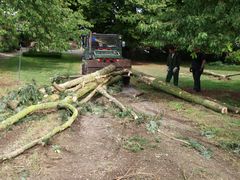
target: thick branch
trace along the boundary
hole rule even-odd
[[[87,102],[98,92],[99,88],[100,88],[109,81],[110,78],[107,78],[104,82],[97,86],[97,88],[96,88],[86,97],[82,100],[81,99],[80,104],[83,104]]]
[[[64,83],[63,84],[59,84],[57,85],[63,89],[67,89],[75,86],[81,84],[85,84],[89,82],[91,82],[99,78],[101,78],[101,76],[108,74],[115,70],[117,68],[113,65],[110,65],[100,70],[95,72],[78,78]]]
[[[61,125],[57,127],[56,127],[51,131],[42,137],[33,141],[26,145],[10,153],[0,156],[0,161],[4,161],[15,157],[19,155],[28,149],[29,149],[38,144],[42,144],[43,143],[56,134],[62,131],[71,126],[74,121],[77,117],[78,116],[78,112],[76,108],[70,104],[62,102],[61,103],[57,102],[59,103],[50,104],[53,106],[53,105],[56,107],[58,105],[65,107],[65,108],[70,110],[73,114],[72,115],[68,120],[68,121]]]
[[[127,111],[127,108],[119,101],[114,97],[107,93],[106,88],[107,87],[99,87],[98,90],[98,92],[102,94],[102,95],[106,97],[112,102],[118,106],[122,111]],[[138,119],[138,118],[137,114],[133,111],[131,109],[131,112],[130,110],[131,114],[135,120]]]
[[[213,72],[208,71],[204,71],[203,74],[206,75],[216,77],[220,80],[224,79],[229,80],[230,80],[230,77],[237,76],[239,76],[240,74],[240,73],[232,74],[228,74],[226,75],[220,74]]]
[[[2,130],[13,124],[17,122],[27,115],[38,110],[48,109],[50,108],[54,108],[60,103],[58,102],[47,102],[49,103],[44,103],[36,105],[33,105],[26,108],[14,115],[8,118],[0,123],[0,130]]]
[[[230,74],[225,76],[229,78],[235,76],[239,76],[240,74],[240,73],[235,73],[237,74]]]

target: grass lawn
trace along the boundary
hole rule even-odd
[[[75,74],[80,73],[81,61],[80,56],[74,55],[65,54],[60,58],[28,57],[21,57],[21,64],[20,79],[22,83],[28,83],[32,81],[33,79],[36,80],[39,85],[48,84],[50,84],[51,80],[51,78],[57,75],[70,74]],[[19,57],[15,57],[10,59],[4,60],[0,60],[0,76],[3,77],[7,77],[12,80],[18,80],[18,69]]]

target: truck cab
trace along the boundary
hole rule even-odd
[[[122,57],[122,48],[125,43],[121,40],[121,35],[115,34],[108,34],[92,33],[88,34],[90,35],[84,36],[82,38],[82,45],[84,49],[83,59],[82,70],[82,74],[88,74],[94,72],[107,66],[111,64],[114,64],[117,68],[117,70],[124,69],[130,69],[131,67],[131,61]]]

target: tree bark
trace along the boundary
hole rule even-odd
[[[57,101],[59,102],[52,102],[44,103],[36,105],[33,105],[26,108],[14,115],[8,118],[0,123],[0,130],[6,129],[9,126],[16,123],[17,122],[27,115],[38,110],[49,109],[49,108],[53,108],[57,107],[57,105],[61,102]]]
[[[104,82],[100,84],[92,91],[91,90],[91,94],[90,92],[89,95],[80,101],[80,104],[83,104],[87,102],[97,93],[99,88],[100,88],[109,81],[110,78],[107,78]]]
[[[66,129],[66,128],[70,127],[77,117],[78,116],[78,112],[76,108],[70,104],[65,102],[60,102],[62,103],[52,103],[47,107],[55,107],[58,105],[65,107],[65,108],[70,110],[73,114],[72,115],[68,120],[68,121],[61,125],[56,127],[51,131],[45,135],[40,138],[37,139],[16,150],[10,153],[5,154],[1,156],[0,157],[0,161],[4,161],[15,157],[19,155],[28,149],[29,149],[38,144],[42,144],[46,141],[52,137],[56,134]]]
[[[185,100],[191,102],[204,106],[217,112],[223,113],[224,114],[228,112],[228,108],[227,107],[213,101],[205,99],[199,96],[191,94],[175,86],[173,86],[157,79],[156,78],[149,75],[144,74],[137,71],[133,71],[133,75],[142,82],[143,82],[155,88],[163,91],[167,93],[175,96]]]
[[[57,85],[59,88],[57,89],[61,89],[63,90],[73,87],[77,85],[82,84],[82,88],[86,83],[94,81],[100,78],[105,75],[110,73],[114,71],[117,68],[113,65],[110,65],[100,70],[95,72],[78,78],[64,83],[63,84],[59,84]],[[55,85],[56,87],[56,83]]]
[[[109,92],[106,91],[106,87],[99,87],[98,90],[98,92],[102,94],[102,95],[106,97],[112,102],[116,105],[123,111],[127,111],[128,109],[119,101],[114,97],[107,93]],[[139,118],[138,117],[136,113],[134,111],[130,110],[131,115],[132,115],[135,120]]]
[[[231,80],[230,76],[231,77],[240,75],[240,73],[233,74],[229,74],[225,75],[220,74],[208,71],[204,71],[203,73],[204,75],[208,75],[211,76],[216,77],[220,80],[224,79],[227,80]]]

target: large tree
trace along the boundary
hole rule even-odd
[[[8,50],[8,49],[18,45],[17,34],[18,34],[17,29],[17,24],[18,18],[14,9],[5,1],[0,1],[0,50]]]
[[[80,0],[68,0],[71,4],[70,8],[75,11],[82,11],[83,15],[87,18],[86,19],[94,26],[90,29],[94,32],[103,33],[110,33],[116,30],[117,29],[113,30],[113,28],[116,24],[116,13],[122,8],[124,4],[124,0],[86,0],[83,2]]]
[[[130,3],[125,0],[87,0],[83,2],[79,0],[68,0],[71,5],[70,8],[75,11],[82,11],[83,14],[86,18],[93,26],[91,29],[92,32],[103,33],[115,33],[123,35],[124,38],[130,45],[135,46],[137,45],[141,38],[139,36],[140,34],[135,33],[135,28],[136,24],[132,21],[138,22],[137,19],[131,19],[131,23],[127,22],[126,17],[128,15],[128,11],[131,13],[136,13],[136,4],[134,4]]]
[[[145,11],[147,12],[152,11],[155,13],[152,15],[147,14],[145,18],[137,23],[136,29],[147,35],[145,39],[142,40],[143,43],[157,47],[161,47],[164,45],[169,43],[174,44],[181,48],[191,51],[196,47],[199,47],[209,52],[219,53],[223,51],[231,51],[235,43],[239,41],[240,37],[240,15],[240,2],[237,0],[224,1],[220,0],[203,1],[197,0],[164,0],[160,1],[150,0],[142,0],[140,1],[128,0],[129,2],[137,4],[136,2],[142,2],[142,6],[143,16]]]
[[[1,40],[0,47],[1,48],[4,40],[5,44],[13,45],[19,34],[26,36],[37,42],[40,48],[53,49],[64,47],[66,41],[71,38],[74,39],[80,35],[79,28],[83,30],[90,26],[89,22],[94,26],[90,29],[95,32],[110,33],[117,33],[122,34],[127,41],[134,46],[145,45],[160,48],[167,44],[176,44],[179,48],[191,51],[197,46],[209,52],[213,52],[218,53],[224,51],[231,51],[234,45],[239,43],[240,38],[239,34],[240,24],[240,2],[236,0],[222,1],[224,0],[209,0],[205,1],[195,0],[69,0],[65,1],[61,0],[53,0],[46,2],[42,0],[29,1],[27,0],[0,0],[1,5],[0,8],[0,36]]]
[[[1,0],[0,3],[1,4],[0,9],[0,28],[1,26],[0,35],[1,40],[0,45],[0,50],[3,50],[19,43],[20,37],[28,38],[30,40],[36,42],[36,48],[42,50],[60,50],[66,48],[70,39],[79,39],[81,34],[91,25],[84,18],[81,11],[74,11],[69,8],[68,2],[61,0],[51,0],[47,1],[41,0],[36,0],[32,1],[26,0]]]

